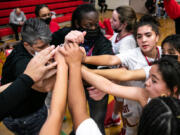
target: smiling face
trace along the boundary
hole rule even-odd
[[[159,39],[159,35],[156,34],[155,31],[153,31],[151,26],[149,25],[142,25],[144,26],[140,26],[137,30],[137,38],[136,36],[137,42],[143,53],[150,53],[155,47],[156,49],[156,45]]]
[[[162,77],[161,73],[158,68],[158,65],[156,64],[154,65],[153,65],[150,71],[150,75],[148,79],[145,83],[145,88],[148,93],[150,98],[155,98],[165,94],[166,95],[170,96],[168,95],[170,95],[170,91]]]

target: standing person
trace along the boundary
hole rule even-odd
[[[111,41],[113,48],[113,52],[116,54],[122,53],[127,50],[130,49],[136,48],[136,42],[134,38],[133,33],[135,28],[136,22],[136,14],[132,8],[127,6],[120,6],[113,11],[111,21],[110,19],[112,28],[115,32],[111,40]],[[122,111],[123,99],[117,98],[115,98],[114,110],[112,114],[112,117],[108,118],[106,122],[105,123],[105,127],[109,127],[115,125],[120,125],[120,117],[119,112]],[[125,86],[125,83],[124,84]]]
[[[53,34],[52,44],[57,45],[63,43],[64,43],[65,36],[72,30],[86,31],[86,35],[84,41],[85,42],[80,44],[85,48],[85,49],[88,56],[98,55],[107,54],[113,54],[112,50],[112,46],[110,41],[104,37],[100,30],[98,23],[99,22],[99,18],[97,10],[90,4],[83,4],[85,5],[81,5],[74,11],[72,16],[71,27],[61,29],[54,33]],[[105,95],[100,101],[96,101],[90,98],[87,91],[85,91],[89,105],[90,109],[90,115],[96,122],[102,134],[105,134],[104,125],[104,121],[106,113],[108,100],[108,95]],[[84,85],[85,89],[90,89],[92,90],[97,88],[91,86],[86,83],[84,83]],[[93,68],[97,68],[97,66],[89,65],[88,66],[88,67]]]
[[[176,2],[178,1],[172,0],[164,0],[164,4],[165,10],[170,18],[174,19],[175,22],[175,26],[176,34],[180,34],[180,24],[179,26],[180,22],[180,5]]]
[[[4,65],[3,66],[1,83],[4,84],[11,82],[12,82],[19,76],[23,73],[26,67],[29,62],[33,57],[36,54],[42,50],[48,47],[51,40],[51,33],[48,26],[44,22],[37,18],[29,18],[31,19],[27,20],[22,28],[21,34],[22,36],[22,41],[17,45],[15,47],[11,53],[7,58]],[[17,106],[14,112],[11,112],[11,115],[3,120],[3,121],[7,128],[11,130],[11,131],[20,135],[25,135],[23,134],[31,135],[35,135],[39,132],[41,127],[46,119],[47,115],[47,109],[44,103],[47,93],[44,93],[33,90],[33,89],[37,89],[34,86],[33,88],[29,88],[30,92],[31,92],[24,102]]]
[[[106,12],[108,5],[107,5],[105,0],[98,0],[98,4],[101,8],[100,12],[103,13],[101,12]]]
[[[86,56],[84,59],[84,63],[88,64],[103,65],[117,65],[121,64],[125,66],[130,70],[140,69],[147,66],[151,66],[152,62],[153,62],[161,57],[161,48],[156,46],[159,39],[159,31],[156,20],[150,16],[143,16],[140,21],[137,25],[137,28],[135,32],[137,41],[139,47],[131,50],[129,50],[124,53],[117,54],[116,56],[109,55],[95,56]],[[128,100],[124,100],[124,106],[123,117],[126,118],[126,124],[127,122],[126,129],[126,135],[133,135],[137,134],[137,126],[139,119],[141,110],[142,110],[141,106],[135,101]],[[131,82],[131,86],[132,86],[144,87],[144,81],[138,81],[134,82]]]
[[[23,26],[25,21],[26,21],[26,15],[25,17],[23,10],[22,12],[20,8],[16,8],[10,13],[9,22],[9,23],[13,30],[15,34],[15,38],[18,42],[19,39],[18,30],[19,27]]]
[[[52,14],[50,10],[47,5],[43,4],[39,5],[37,5],[35,9],[35,13],[36,17],[37,17],[44,21],[49,27],[52,33],[53,33],[58,30],[59,30],[60,27],[59,27],[58,23],[54,22],[52,19]]]

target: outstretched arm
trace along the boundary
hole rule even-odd
[[[57,67],[57,71],[56,80],[52,95],[51,105],[50,109],[50,113],[47,119],[40,132],[40,135],[59,135],[59,132],[61,128],[62,123],[65,110],[66,106],[67,94],[67,80],[68,68],[64,59],[62,55],[58,52],[56,52],[55,56],[55,60],[56,60],[58,64]]]
[[[140,80],[145,80],[146,78],[146,74],[144,70],[145,69],[132,70],[128,70],[123,68],[113,69],[89,69],[85,67],[83,67],[87,69],[85,70],[89,70],[89,71],[102,76],[108,79],[112,80],[121,81],[125,81]]]
[[[98,89],[111,95],[120,97],[136,101],[140,102],[140,104],[144,105],[146,101],[146,98],[144,99],[145,96],[144,89],[136,87],[130,87],[118,85],[101,76],[88,71],[89,70],[85,70],[87,69],[82,68],[82,73],[83,79],[87,81],[89,83],[94,86]]]
[[[83,62],[83,63],[88,64],[96,65],[99,66],[97,65],[102,66],[107,66],[120,65],[121,63],[120,59],[115,55],[99,55],[97,56],[88,56],[84,57]]]
[[[73,123],[75,130],[77,129],[81,122],[88,118],[89,118],[87,110],[87,105],[84,90],[81,75],[81,62],[83,55],[78,45],[74,43],[69,43],[64,46],[64,50],[62,47],[61,50],[63,54],[64,54],[69,67],[69,78],[68,97],[68,104],[70,112],[72,117]]]
[[[86,56],[86,52],[84,50],[84,54],[83,63],[89,64],[96,65],[108,66],[121,64],[121,63],[120,59],[116,56],[112,55],[107,55],[91,56]],[[86,33],[87,32],[74,31],[72,31],[67,34],[69,35],[66,35],[65,40],[66,43],[70,42],[80,44],[78,43],[83,43],[84,41],[84,37]],[[109,52],[109,47],[108,50]],[[104,49],[103,47],[102,49]]]

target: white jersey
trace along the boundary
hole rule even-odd
[[[131,34],[128,35],[117,41],[116,39],[118,35],[118,33],[115,33],[112,38],[111,41],[114,54],[119,54],[124,52],[130,49],[132,49],[136,48],[137,44],[136,46],[136,42],[133,35]],[[127,86],[129,84],[125,82],[118,82],[116,80],[116,83],[118,83],[118,84]],[[123,102],[123,98],[117,97],[116,96],[116,100],[122,102]],[[120,66],[118,66],[113,66],[113,68],[116,68]]]
[[[116,43],[116,38],[118,34],[119,33],[115,33],[112,38],[111,41],[113,49],[113,52],[116,54],[122,53],[124,51],[128,51],[126,50],[136,48],[136,42],[132,34],[130,35],[128,35],[124,37],[120,40],[117,42]]]
[[[82,122],[81,123],[78,127],[76,131],[76,135],[102,135],[97,125],[93,119],[89,118],[87,119]]]
[[[124,53],[119,54],[115,55],[120,58],[122,65],[123,65],[129,69],[129,70],[133,70],[145,68],[144,69],[147,75],[147,71],[148,72],[150,68],[148,68],[149,64],[148,66],[148,61],[150,62],[152,62],[155,60],[151,58],[145,57],[142,53],[140,48],[139,47],[134,49],[129,50]],[[123,113],[122,113],[124,118],[126,118],[128,122],[131,126],[135,126],[132,128],[127,125],[127,129],[125,130],[129,130],[133,129],[133,132],[129,131],[125,134],[128,135],[136,135],[137,133],[137,124],[139,121],[142,110],[142,108],[140,104],[138,102],[126,99],[124,101]],[[132,86],[144,87],[144,81],[129,81],[129,85]],[[160,57],[162,53],[161,48],[161,47],[158,47]],[[148,60],[147,62],[146,58],[147,58]]]

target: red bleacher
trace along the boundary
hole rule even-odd
[[[76,8],[79,5],[83,4],[83,0],[28,0],[24,1],[16,1],[0,2],[1,7],[0,12],[0,26],[8,25],[4,28],[0,28],[0,37],[13,34],[13,32],[9,25],[6,24],[9,24],[9,16],[11,11],[16,7],[20,7],[21,9],[25,14],[27,18],[31,18],[35,17],[34,10],[35,10],[35,6],[39,4],[46,4],[51,10],[56,12],[56,15],[61,15],[61,16],[54,19],[57,23],[61,23],[63,22],[70,21],[71,19],[72,13]]]

